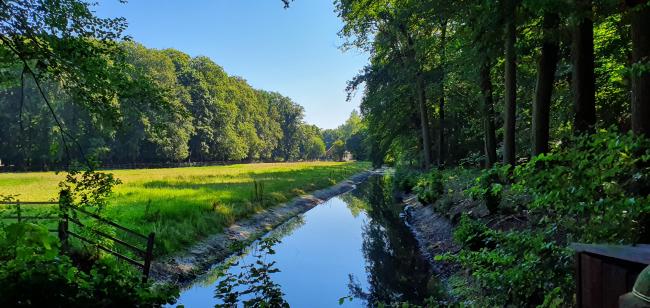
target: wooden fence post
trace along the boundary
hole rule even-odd
[[[155,233],[151,232],[148,237],[147,240],[147,245],[145,257],[144,261],[143,274],[142,280],[144,284],[148,279],[151,265],[151,262],[153,258],[153,249],[154,245]]]
[[[62,247],[64,251],[68,249],[68,227],[69,229],[68,222],[69,219],[68,214],[68,204],[70,200],[69,192],[65,191],[61,191],[59,198],[59,215],[58,236]]]
[[[21,207],[19,201],[17,204],[16,202],[16,207],[17,217],[18,223],[21,223],[22,222]]]

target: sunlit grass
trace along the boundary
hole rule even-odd
[[[275,205],[303,193],[326,187],[368,167],[368,163],[306,162],[294,163],[247,164],[224,166],[159,169],[115,170],[110,171],[124,183],[115,188],[105,215],[126,226],[144,233],[156,232],[156,250],[159,255],[173,252],[185,247],[210,234],[218,232],[235,221],[248,216],[263,208]],[[47,201],[56,198],[58,190],[58,183],[65,175],[49,172],[36,172],[32,173],[0,173],[0,195],[17,195],[20,201]],[[252,202],[255,181],[264,185],[263,204]]]

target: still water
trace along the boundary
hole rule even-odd
[[[378,302],[387,303],[405,302],[420,303],[427,297],[434,295],[437,283],[432,277],[428,263],[418,252],[417,243],[400,217],[401,207],[394,203],[380,176],[374,176],[354,190],[334,198],[289,221],[268,234],[282,241],[273,245],[275,253],[264,256],[264,262],[272,262],[279,271],[271,274],[272,281],[280,287],[285,299],[292,307],[374,307]],[[215,290],[224,266],[220,264],[210,273],[182,292],[177,303],[189,307],[212,307],[220,302],[215,296]],[[255,243],[250,250],[233,260],[236,264],[226,270],[232,274],[240,274],[243,265],[255,263]],[[345,302],[339,306],[339,299],[345,297]]]

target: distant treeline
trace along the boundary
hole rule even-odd
[[[304,123],[304,109],[289,98],[277,93],[253,89],[243,78],[228,75],[223,69],[208,58],[201,56],[193,58],[186,54],[172,49],[161,50],[149,49],[137,43],[122,43],[124,61],[129,65],[126,85],[114,99],[113,103],[118,111],[115,115],[117,125],[94,116],[72,99],[74,95],[62,90],[63,85],[47,81],[43,86],[49,105],[45,101],[33,80],[24,74],[21,83],[0,84],[0,158],[4,165],[27,169],[45,169],[73,160],[81,161],[89,157],[99,159],[105,164],[223,161],[284,161],[323,158],[327,148],[320,128]],[[335,133],[341,130],[327,130],[327,138],[348,138],[359,128],[347,128],[347,133]],[[20,80],[20,65],[15,66],[15,80]],[[355,123],[360,125],[360,117],[355,113]],[[56,114],[64,135],[52,114]],[[336,140],[328,140],[329,146]]]

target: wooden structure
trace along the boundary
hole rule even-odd
[[[615,245],[602,245],[574,244],[570,246],[576,251],[575,259],[576,269],[576,285],[577,307],[601,308],[618,307],[618,300],[620,296],[631,291],[638,275],[646,266],[650,265],[650,245],[623,246]]]
[[[15,220],[19,222],[32,221],[58,221],[58,229],[49,229],[50,232],[56,232],[63,247],[67,246],[71,237],[93,246],[135,266],[142,270],[143,282],[148,280],[153,253],[155,233],[144,235],[113,222],[81,208],[68,206],[60,202],[0,202],[0,206],[8,206],[13,208],[13,214],[6,216],[0,216],[0,220]],[[36,214],[26,214],[22,205],[49,206],[55,211]],[[119,238],[100,229],[96,225],[108,226],[124,233],[128,238]],[[99,242],[103,240],[108,240],[113,243],[115,248],[107,247]],[[76,225],[81,232],[71,229],[70,224]],[[95,239],[81,233],[91,233]],[[117,247],[129,253],[124,253],[116,250]],[[130,243],[134,240],[140,242],[140,245]],[[93,226],[92,221],[99,223]]]

